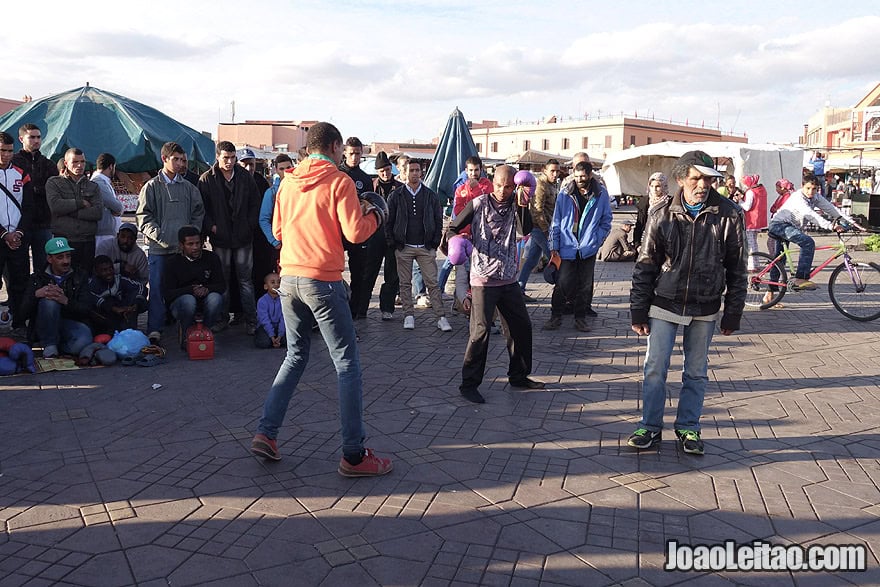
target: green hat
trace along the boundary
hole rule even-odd
[[[69,244],[67,239],[63,237],[54,237],[45,243],[44,250],[47,255],[54,255],[75,250]]]

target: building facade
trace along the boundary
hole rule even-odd
[[[587,152],[593,160],[604,160],[609,153],[634,146],[670,141],[686,142],[709,141],[727,141],[748,143],[746,135],[732,135],[724,133],[719,129],[660,120],[635,116],[614,115],[606,117],[559,121],[554,117],[538,123],[501,126],[495,121],[485,121],[470,124],[471,134],[481,157],[505,160],[515,158],[530,150],[536,150],[568,158],[581,151]]]
[[[805,149],[827,153],[828,165],[859,157],[866,158],[880,159],[880,82],[852,107],[839,108],[827,106],[814,113],[804,126],[804,133],[800,140]]]
[[[306,133],[311,126],[318,121],[246,121],[242,123],[222,123],[218,124],[217,141],[230,141],[238,147],[249,146],[256,147],[263,151],[279,153],[295,153],[305,146]]]

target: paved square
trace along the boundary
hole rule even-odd
[[[465,403],[456,391],[468,329],[464,317],[452,316],[453,333],[437,331],[431,310],[417,309],[417,330],[403,331],[402,317],[383,323],[375,306],[360,324],[368,446],[394,458],[395,471],[383,478],[350,480],[336,474],[339,446],[335,372],[319,337],[279,438],[280,463],[252,458],[248,449],[265,396],[284,352],[253,349],[242,328],[218,336],[216,360],[190,362],[175,348],[167,364],[153,368],[117,367],[0,378],[0,522],[0,585],[25,585],[465,585],[879,584],[880,512],[880,323],[855,323],[832,309],[823,280],[818,291],[786,296],[783,309],[746,313],[741,334],[714,338],[703,421],[706,456],[683,455],[668,429],[659,449],[637,454],[625,445],[640,415],[640,369],[646,341],[630,331],[628,311],[630,264],[597,264],[594,331],[578,333],[568,315],[561,330],[547,334],[539,328],[549,316],[549,288],[535,275],[529,291],[540,300],[530,305],[535,333],[535,376],[549,382],[547,391],[513,391],[506,383],[506,350],[500,336],[492,336],[483,405]],[[693,544],[760,539],[777,544],[867,544],[869,553],[866,573],[721,573],[717,575],[663,571],[666,540]],[[671,366],[671,407],[675,404],[680,356]],[[880,261],[880,253],[858,256]]]

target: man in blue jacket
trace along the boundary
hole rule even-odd
[[[558,273],[551,300],[551,317],[543,328],[547,330],[556,330],[561,326],[563,311],[566,300],[573,300],[575,327],[579,330],[585,332],[590,330],[586,318],[597,316],[592,308],[594,268],[597,254],[611,228],[612,215],[609,197],[606,189],[602,183],[593,177],[591,164],[587,162],[580,162],[575,165],[573,174],[574,182],[558,195],[554,212],[549,241],[552,262],[558,263]]]

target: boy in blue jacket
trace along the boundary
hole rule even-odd
[[[254,339],[255,346],[262,349],[286,347],[286,337],[285,324],[282,313],[281,301],[279,296],[280,278],[277,273],[268,273],[264,280],[264,289],[268,292],[259,298],[257,305],[257,314],[258,324]]]
[[[597,316],[592,307],[594,270],[597,253],[611,230],[612,215],[609,197],[605,186],[593,176],[591,164],[583,161],[576,164],[573,172],[574,182],[557,196],[550,233],[551,261],[556,263],[559,269],[551,300],[551,317],[543,328],[547,330],[556,330],[561,326],[563,310],[566,300],[573,300],[575,327],[582,332],[590,331],[586,318]]]

